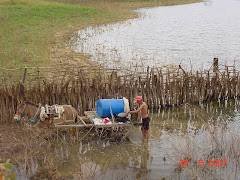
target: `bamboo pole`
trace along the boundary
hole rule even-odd
[[[25,84],[23,89],[22,86],[12,82],[15,77],[13,73],[19,70],[6,70],[7,74],[2,80],[0,91],[0,123],[11,122],[18,103],[17,99],[23,96],[31,100],[35,103],[47,104],[70,104],[77,109],[81,116],[84,111],[94,109],[98,99],[103,98],[118,98],[127,97],[130,102],[130,106],[133,107],[132,99],[137,95],[141,95],[148,104],[150,109],[157,109],[164,106],[164,107],[180,105],[186,103],[199,103],[208,102],[220,99],[239,98],[240,94],[240,89],[239,72],[233,67],[227,66],[223,69],[218,65],[218,71],[212,70],[207,71],[187,72],[183,70],[181,66],[175,69],[167,68],[152,68],[148,67],[144,73],[136,72],[130,73],[126,75],[121,74],[115,70],[109,70],[106,75],[100,70],[91,71],[85,67],[80,69],[72,68],[72,70],[67,69],[51,73],[56,74],[53,79],[47,77],[43,68],[24,69],[24,74],[21,82]],[[52,71],[54,69],[48,69]]]

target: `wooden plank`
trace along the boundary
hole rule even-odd
[[[82,118],[83,117],[81,117],[78,115],[77,114],[78,117],[85,126],[86,124]]]
[[[78,128],[93,127],[103,128],[110,127],[129,127],[133,126],[133,125],[129,123],[130,124],[125,123],[119,124],[121,123],[113,123],[111,124],[103,124],[99,125],[91,124],[87,124],[85,125],[81,124],[65,125],[55,125],[55,127],[60,128]]]

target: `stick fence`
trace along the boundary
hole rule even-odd
[[[130,106],[133,107],[133,98],[137,95],[142,95],[144,100],[149,106],[149,108],[154,109],[171,106],[178,106],[187,103],[203,103],[221,99],[238,98],[240,95],[240,89],[239,72],[232,66],[218,66],[215,61],[214,67],[207,71],[185,72],[180,65],[179,67],[152,68],[147,67],[144,72],[132,72],[122,74],[120,70],[112,69],[104,69],[98,66],[94,67],[70,67],[55,71],[54,68],[37,68],[1,69],[0,102],[0,123],[12,122],[18,103],[18,99],[27,99],[37,104],[69,104],[78,110],[79,114],[82,115],[84,111],[95,110],[96,100],[104,98],[120,98],[125,97],[130,100]]]

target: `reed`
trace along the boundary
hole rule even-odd
[[[173,150],[174,150],[172,154],[169,154],[169,161],[173,163],[178,171],[183,172],[180,174],[183,174],[191,179],[232,179],[236,178],[237,171],[239,168],[239,156],[240,158],[239,149],[240,145],[239,136],[239,132],[236,127],[240,127],[238,121],[235,121],[230,123],[226,123],[226,119],[219,119],[213,124],[211,123],[211,119],[200,128],[197,131],[190,128],[187,129],[186,134],[178,138],[178,142],[172,144]],[[180,159],[187,160],[189,163],[188,167],[180,165]]]
[[[0,123],[11,122],[17,107],[19,99],[27,99],[37,104],[69,104],[76,108],[81,115],[88,110],[95,110],[95,105],[97,100],[103,98],[120,98],[125,97],[130,100],[130,106],[133,107],[132,99],[137,95],[143,96],[144,100],[149,106],[150,109],[157,109],[165,107],[182,105],[187,103],[191,104],[202,103],[218,100],[226,100],[232,98],[239,98],[240,94],[240,89],[239,72],[232,66],[221,66],[217,71],[213,71],[213,68],[207,71],[185,72],[181,67],[171,68],[166,67],[158,68],[146,68],[144,72],[131,72],[123,74],[120,70],[112,69],[104,69],[99,66],[93,67],[83,66],[77,67],[68,67],[64,69],[44,68],[26,68],[14,70],[4,70],[4,75],[1,80],[0,91]]]

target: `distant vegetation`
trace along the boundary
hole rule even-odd
[[[11,68],[27,66],[46,66],[45,63],[51,61],[52,51],[51,53],[53,47],[62,47],[64,43],[68,41],[71,34],[75,31],[90,25],[95,25],[119,21],[135,17],[138,15],[131,9],[148,6],[167,5],[187,3],[195,2],[199,0],[126,0],[48,0],[43,1],[37,0],[0,0],[0,67]]]

